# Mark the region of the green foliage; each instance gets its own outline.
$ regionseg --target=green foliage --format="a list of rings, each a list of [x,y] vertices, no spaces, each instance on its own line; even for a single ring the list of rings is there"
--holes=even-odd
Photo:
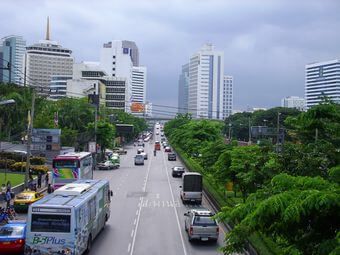
[[[115,137],[115,127],[111,124],[107,122],[101,121],[100,120],[97,124],[97,142],[101,147],[102,153],[104,153],[106,148],[114,147],[113,146],[113,141]],[[94,123],[90,123],[88,127],[89,131],[90,132],[94,132]]]
[[[222,219],[232,222],[238,222],[233,230],[226,235],[226,244],[224,251],[228,254],[239,251],[244,247],[247,237],[256,231],[260,231],[273,237],[282,247],[286,254],[327,254],[337,247],[336,238],[336,234],[339,230],[340,224],[338,220],[338,212],[340,208],[340,194],[339,186],[333,184],[319,177],[294,177],[286,174],[282,174],[274,177],[269,185],[249,196],[245,203],[235,208],[224,208],[218,216]],[[324,253],[327,249],[328,253]]]

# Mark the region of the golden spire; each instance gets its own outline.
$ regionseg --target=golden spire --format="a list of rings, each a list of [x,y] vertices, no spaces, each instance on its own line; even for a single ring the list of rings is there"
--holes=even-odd
[[[46,36],[46,40],[50,40],[50,34],[49,19],[49,15],[47,18],[47,25]]]

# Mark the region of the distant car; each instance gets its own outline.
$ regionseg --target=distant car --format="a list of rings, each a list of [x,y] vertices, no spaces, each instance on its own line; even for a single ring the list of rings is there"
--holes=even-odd
[[[144,165],[144,155],[140,154],[137,154],[134,159],[134,164],[137,165]]]
[[[168,160],[171,161],[176,161],[176,154],[174,153],[169,153],[168,156]]]
[[[192,241],[194,239],[205,241],[212,240],[216,242],[218,240],[219,232],[219,227],[215,219],[211,218],[215,215],[209,210],[203,208],[201,209],[193,209],[184,214],[185,218],[185,230],[188,234],[189,241]]]
[[[99,163],[98,164],[98,169],[101,170],[108,170],[116,168],[115,164],[110,160],[107,160],[107,161]]]
[[[156,132],[156,135],[159,135],[159,132]]]
[[[26,190],[16,195],[14,201],[14,207],[15,211],[27,211],[30,204],[31,204],[41,199],[45,195],[34,191]]]
[[[175,177],[182,177],[183,173],[185,172],[185,168],[181,166],[174,166],[176,167],[172,167],[172,176]]]
[[[144,160],[147,160],[148,158],[148,154],[145,152],[141,152],[140,154],[144,156]]]
[[[171,148],[168,146],[166,147],[165,148],[165,152],[171,152]]]
[[[25,245],[26,229],[26,223],[24,222],[20,222],[12,221],[4,225],[0,226],[0,254],[23,254]]]
[[[168,143],[164,141],[163,144],[162,143],[164,150],[167,146],[168,148]]]
[[[138,148],[137,150],[137,154],[140,154],[145,151],[144,150],[143,148]]]
[[[144,145],[143,141],[140,141],[136,144],[139,146],[144,146]]]
[[[119,155],[123,155],[127,154],[127,151],[122,148],[117,148],[112,151],[119,154]]]

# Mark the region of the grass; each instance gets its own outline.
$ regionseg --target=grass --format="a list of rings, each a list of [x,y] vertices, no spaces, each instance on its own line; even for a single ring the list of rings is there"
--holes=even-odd
[[[5,176],[5,173],[0,173],[0,187],[3,183],[4,184],[6,185],[9,180],[11,182],[11,186],[13,187],[20,184],[24,182],[24,176],[23,174],[7,173]]]

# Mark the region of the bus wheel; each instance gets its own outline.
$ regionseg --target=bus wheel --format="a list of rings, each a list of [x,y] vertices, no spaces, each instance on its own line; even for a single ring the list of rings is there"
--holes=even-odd
[[[92,235],[90,234],[88,238],[86,251],[85,254],[88,254],[90,251],[92,247]]]

